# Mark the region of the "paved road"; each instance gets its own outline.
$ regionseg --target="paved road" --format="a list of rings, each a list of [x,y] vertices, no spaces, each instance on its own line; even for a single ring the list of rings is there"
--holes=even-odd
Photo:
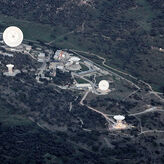
[[[164,110],[162,108],[158,107],[153,107],[148,109],[147,109],[141,112],[136,113],[132,114],[129,114],[129,116],[133,116],[140,115],[151,112],[160,111],[164,112]]]
[[[109,124],[111,125],[111,123],[114,124],[116,123],[112,120],[114,119],[110,119],[107,115],[108,114],[105,114],[102,112],[94,108],[84,104],[83,102],[87,96],[90,91],[88,90],[84,95],[81,100],[80,103],[82,105],[84,105],[88,108],[97,113],[98,113],[104,117],[108,123]]]

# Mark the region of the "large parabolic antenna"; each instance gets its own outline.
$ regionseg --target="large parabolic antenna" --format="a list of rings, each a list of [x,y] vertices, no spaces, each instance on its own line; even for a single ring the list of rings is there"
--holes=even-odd
[[[115,120],[120,121],[124,120],[125,118],[125,116],[121,115],[115,115],[114,118]]]
[[[98,85],[100,90],[105,91],[107,91],[109,88],[109,82],[105,80],[101,80],[99,83],[99,85]]]
[[[22,43],[23,39],[23,34],[21,30],[17,27],[15,26],[11,26],[7,28],[6,28],[4,32],[3,33],[3,40],[7,46],[8,45],[10,47],[16,47],[20,45]]]
[[[116,115],[115,114],[114,119],[117,121],[113,127],[116,129],[121,129],[119,130],[127,128],[127,124],[126,124],[122,122],[125,118],[125,116],[121,115]]]

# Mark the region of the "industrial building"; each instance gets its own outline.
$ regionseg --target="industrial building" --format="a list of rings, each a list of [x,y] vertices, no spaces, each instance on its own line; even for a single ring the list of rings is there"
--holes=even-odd
[[[55,60],[59,60],[57,61],[64,60],[68,60],[70,58],[70,54],[69,53],[62,50],[58,50],[55,52],[54,59]]]
[[[75,63],[80,61],[80,58],[75,56],[73,56],[71,57],[70,58],[68,61],[72,62],[76,62]]]
[[[79,72],[78,74],[81,76],[87,76],[87,75],[91,76],[91,75],[96,73],[96,71],[94,70],[89,70],[87,71]]]
[[[79,89],[92,89],[92,88],[91,84],[87,83],[82,83],[84,84],[75,84],[75,86]]]
[[[67,70],[72,71],[77,71],[81,69],[81,67],[79,63],[80,62],[70,62],[65,65]]]
[[[44,62],[45,60],[45,53],[39,53],[38,58],[38,62]]]

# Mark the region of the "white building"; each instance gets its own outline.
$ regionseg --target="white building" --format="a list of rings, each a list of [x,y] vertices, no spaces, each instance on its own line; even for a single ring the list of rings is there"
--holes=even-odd
[[[51,62],[49,66],[49,69],[56,69],[57,65],[55,62]]]
[[[64,70],[64,66],[63,65],[59,65],[56,67],[60,70]]]
[[[91,84],[87,83],[82,83],[84,84],[75,84],[75,86],[79,89],[92,89],[92,88]]]
[[[32,46],[28,45],[24,45],[26,50],[26,51],[30,51],[32,48]]]
[[[58,50],[55,52],[54,59],[57,60],[64,60],[65,58],[65,60],[69,59],[71,54],[68,53],[62,50]]]
[[[38,56],[38,62],[44,62],[45,60],[45,53],[40,53]]]
[[[80,60],[80,58],[73,56],[68,60],[71,62],[79,62]]]

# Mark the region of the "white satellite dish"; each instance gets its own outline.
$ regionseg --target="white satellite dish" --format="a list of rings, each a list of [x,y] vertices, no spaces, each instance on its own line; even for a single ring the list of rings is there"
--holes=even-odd
[[[100,90],[105,91],[107,91],[109,88],[109,82],[105,80],[101,80],[99,83],[99,85],[98,85]]]
[[[124,120],[125,118],[125,116],[121,115],[115,115],[114,118],[115,120],[120,121]]]
[[[125,119],[125,116],[121,115],[115,115],[114,118],[117,122],[115,123],[113,127],[115,128],[113,129],[121,129],[119,130],[127,128],[127,124],[122,121]]]
[[[80,58],[74,56],[70,58],[69,61],[77,62],[80,61]]]
[[[3,33],[3,40],[7,46],[8,45],[10,47],[16,47],[20,45],[22,43],[23,39],[23,34],[21,30],[17,27],[15,26],[11,26],[7,28],[6,28],[4,32]]]

